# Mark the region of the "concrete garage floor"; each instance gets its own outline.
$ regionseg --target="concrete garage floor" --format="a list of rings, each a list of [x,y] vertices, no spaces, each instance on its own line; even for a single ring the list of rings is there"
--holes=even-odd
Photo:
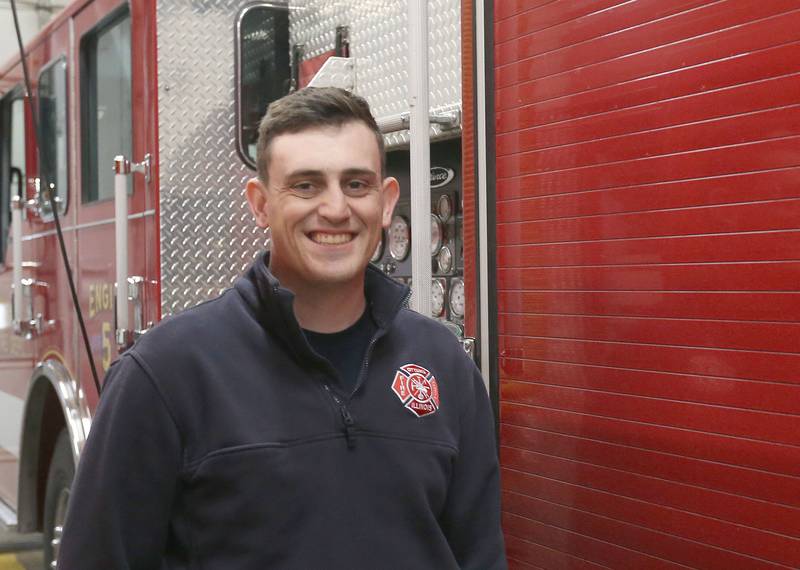
[[[5,530],[0,524],[0,570],[44,570],[43,555],[41,551],[41,535],[37,534],[27,535],[21,535]]]

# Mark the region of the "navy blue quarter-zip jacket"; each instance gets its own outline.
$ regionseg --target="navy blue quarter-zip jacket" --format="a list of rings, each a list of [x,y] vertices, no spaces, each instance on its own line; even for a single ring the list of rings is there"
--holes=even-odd
[[[262,255],[232,289],[213,300],[168,319],[148,333],[111,368],[75,480],[59,558],[61,570],[87,570],[452,569],[493,570],[506,568],[499,510],[499,478],[492,416],[482,378],[455,338],[445,327],[404,307],[407,288],[368,268],[365,288],[368,304],[378,328],[369,347],[353,394],[340,393],[334,367],[311,350],[292,312],[293,293],[281,287],[267,269],[268,258]]]

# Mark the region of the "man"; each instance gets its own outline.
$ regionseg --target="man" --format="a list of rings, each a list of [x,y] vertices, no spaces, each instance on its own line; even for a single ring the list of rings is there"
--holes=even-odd
[[[61,570],[202,568],[206,570],[271,569],[500,569],[506,567],[499,521],[499,484],[492,418],[482,380],[453,335],[440,324],[405,308],[409,290],[367,266],[400,193],[396,179],[384,177],[383,139],[364,100],[341,90],[308,88],[275,102],[262,122],[258,147],[258,178],[248,181],[246,195],[258,225],[271,230],[271,253],[262,257],[222,296],[165,321],[138,342],[111,369],[75,481],[58,563]]]

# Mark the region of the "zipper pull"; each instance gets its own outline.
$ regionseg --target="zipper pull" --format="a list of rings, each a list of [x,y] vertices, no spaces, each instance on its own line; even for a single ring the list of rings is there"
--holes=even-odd
[[[340,398],[338,398],[327,384],[323,384],[323,387],[325,390],[334,401],[337,405],[341,406],[342,404]]]
[[[343,404],[340,408],[341,415],[344,425],[345,435],[348,449],[354,449],[355,443],[352,434],[353,427],[355,423],[352,416],[346,407]]]

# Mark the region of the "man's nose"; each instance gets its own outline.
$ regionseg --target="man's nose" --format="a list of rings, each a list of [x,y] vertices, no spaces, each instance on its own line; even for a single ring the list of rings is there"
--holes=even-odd
[[[347,219],[350,214],[349,202],[343,189],[338,183],[329,185],[322,197],[323,199],[319,209],[319,214],[331,222],[340,222]]]

